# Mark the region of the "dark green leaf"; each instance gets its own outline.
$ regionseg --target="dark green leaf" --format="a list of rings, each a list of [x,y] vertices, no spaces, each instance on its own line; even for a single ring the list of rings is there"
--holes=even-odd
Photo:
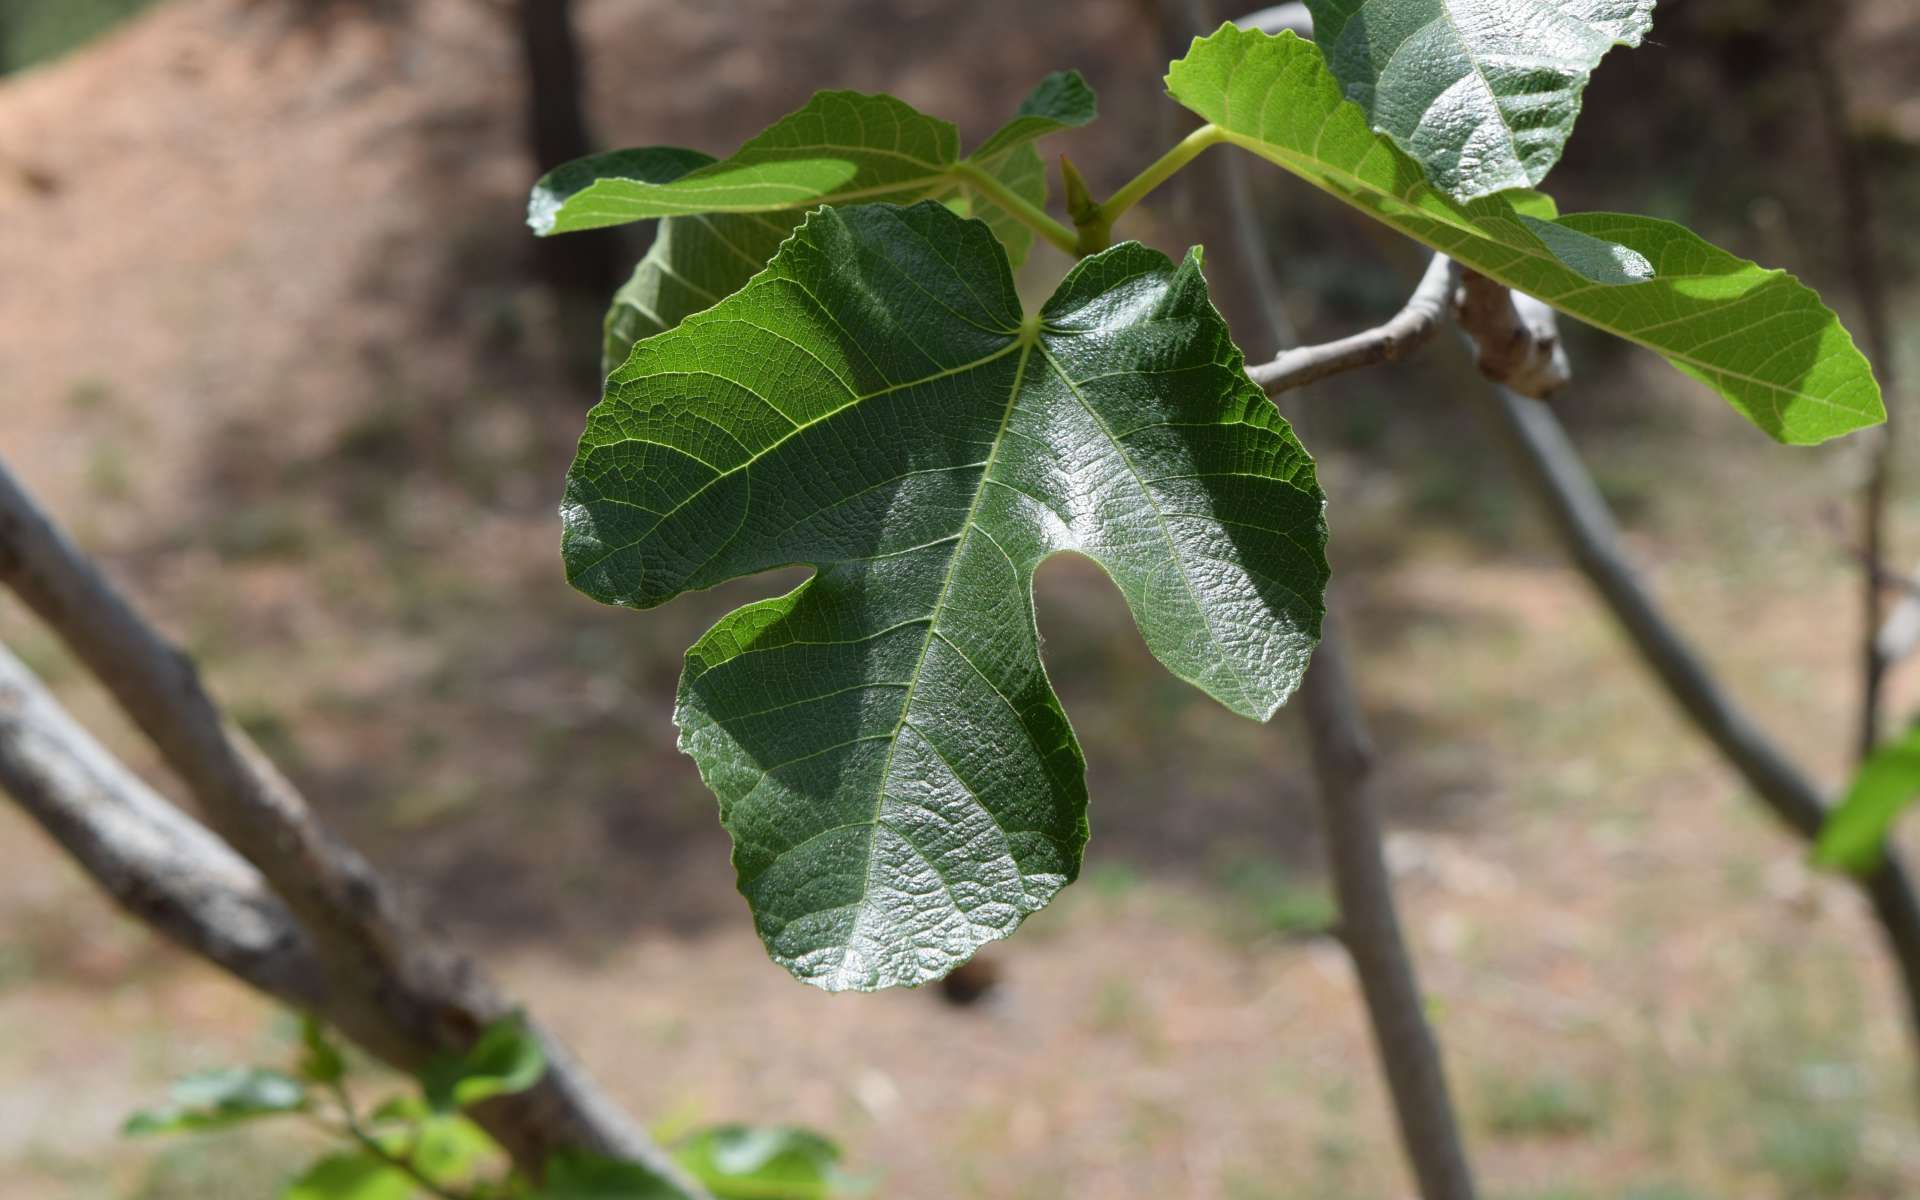
[[[331,1155],[319,1159],[281,1192],[281,1200],[408,1200],[416,1194],[413,1181],[401,1170],[368,1153],[356,1151]]]
[[[719,1200],[824,1200],[838,1193],[845,1182],[839,1169],[840,1151],[833,1143],[811,1131],[786,1127],[756,1127],[729,1125],[699,1132],[676,1147],[676,1159]]]
[[[1172,670],[1242,714],[1266,719],[1295,687],[1317,637],[1326,575],[1322,498],[1308,456],[1256,386],[1208,300],[1195,253],[1182,266],[1133,243],[1082,261],[1039,314],[1022,315],[1005,256],[985,226],[924,203],[816,211],[743,291],[637,347],[592,414],[567,486],[564,555],[575,586],[604,601],[643,608],[725,580],[800,561],[817,569],[800,589],[727,616],[689,652],[676,712],[683,743],[720,799],[741,885],[772,956],[800,977],[830,990],[922,983],[944,975],[986,941],[1005,936],[1077,874],[1086,826],[1082,756],[1041,667],[1031,599],[1032,571],[1051,553],[1073,549],[1105,567],[1132,608],[1149,648]]]
[[[464,1108],[492,1097],[526,1090],[537,1082],[545,1070],[544,1051],[522,1016],[514,1015],[496,1021],[484,1031],[464,1056],[435,1060],[419,1075],[427,1100],[438,1112]]]
[[[1015,118],[999,129],[970,155],[976,161],[985,162],[1004,152],[1052,133],[1090,123],[1097,115],[1096,97],[1077,71],[1064,71],[1050,74],[1029,94],[1018,108]]]
[[[1815,443],[1883,420],[1878,384],[1848,333],[1814,293],[1784,272],[1765,270],[1720,250],[1678,225],[1642,217],[1599,213],[1547,218],[1537,194],[1524,195],[1520,210],[1501,195],[1458,204],[1430,186],[1418,165],[1369,127],[1364,112],[1343,99],[1317,48],[1287,33],[1277,37],[1227,27],[1196,43],[1171,69],[1167,82],[1174,97],[1223,131],[1228,141],[1274,162],[1403,233],[1510,287],[1528,293],[1605,331],[1656,350],[1683,371],[1707,383],[1770,435],[1788,443]]]
[[[168,1106],[135,1114],[123,1127],[125,1134],[134,1135],[214,1129],[244,1121],[302,1110],[307,1102],[303,1083],[277,1070],[255,1067],[231,1067],[200,1072],[183,1077],[170,1087]]]
[[[1421,164],[1433,185],[1462,201],[1539,183],[1559,158],[1580,110],[1582,93],[1598,61],[1615,45],[1637,46],[1651,26],[1654,0],[1308,0],[1318,43],[1347,96],[1365,110],[1373,126]]]
[[[1841,803],[1828,816],[1816,845],[1815,860],[1821,865],[1863,874],[1876,869],[1883,860],[1885,843],[1898,816],[1920,795],[1920,728],[1875,752],[1860,768]]]
[[[566,1152],[549,1159],[545,1181],[533,1194],[534,1200],[687,1200],[687,1193],[677,1185],[640,1164],[615,1160],[579,1152]]]

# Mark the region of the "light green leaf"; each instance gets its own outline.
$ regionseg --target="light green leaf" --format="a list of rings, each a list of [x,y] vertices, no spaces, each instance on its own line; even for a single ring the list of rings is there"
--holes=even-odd
[[[690,314],[703,310],[740,287],[766,263],[800,218],[798,211],[781,213],[701,214],[660,220],[653,243],[613,300],[604,322],[602,368],[607,374],[624,362],[634,342],[673,327]],[[625,152],[615,168],[654,183],[668,183],[715,160],[696,151],[659,147]]]
[[[758,1127],[727,1125],[700,1131],[675,1147],[675,1158],[719,1200],[825,1200],[840,1193],[847,1183],[838,1167],[842,1152],[830,1140],[808,1130],[786,1127]]]
[[[1097,116],[1097,103],[1093,92],[1076,70],[1051,73],[1022,101],[1014,119],[1005,124],[970,155],[975,161],[986,162],[1007,151],[1052,133],[1090,123]]]
[[[1366,112],[1373,126],[1421,164],[1433,185],[1461,201],[1538,184],[1559,158],[1578,115],[1585,86],[1602,57],[1615,45],[1637,46],[1651,26],[1655,0],[1309,0],[1316,40],[1345,94]]]
[[[420,1078],[426,1098],[435,1110],[443,1112],[467,1107],[494,1096],[523,1091],[533,1086],[545,1071],[544,1051],[522,1016],[516,1014],[501,1019],[488,1026],[464,1055],[436,1059],[421,1072]]]
[[[687,1200],[687,1192],[642,1164],[611,1159],[581,1152],[562,1152],[549,1159],[545,1180],[532,1194],[533,1200]]]
[[[602,368],[607,374],[624,361],[634,342],[664,330],[732,293],[764,266],[807,209],[835,197],[808,193],[753,211],[689,212],[661,220],[653,245],[615,297],[604,322]],[[1094,95],[1077,71],[1050,74],[1022,103],[1015,118],[990,137],[969,159],[1029,202],[1044,209],[1047,197],[1046,167],[1031,145],[1035,138],[1092,120],[1095,113]],[[565,224],[561,216],[601,202],[588,195],[597,185],[655,187],[677,184],[696,172],[720,165],[710,155],[674,147],[654,147],[593,156],[558,168],[536,184],[529,209],[529,222],[542,233],[589,226]],[[886,198],[904,202],[926,195],[945,200],[958,213],[987,220],[1017,268],[1033,244],[1033,231],[982,194],[969,180],[949,174],[949,159],[937,179],[921,180]],[[827,97],[896,101],[847,93],[821,93],[808,108],[777,123],[732,161],[816,108],[837,111]],[[944,122],[934,122],[940,146],[958,150]],[[878,134],[862,130],[871,142]]]
[[[948,171],[959,158],[958,133],[950,123],[926,116],[891,96],[825,90],[745,144],[736,154],[666,182],[652,182],[645,174],[606,171],[608,156],[598,156],[593,181],[577,186],[571,163],[538,182],[529,205],[528,223],[540,234],[567,232],[651,218],[699,213],[791,211],[856,200],[913,199],[948,184]]]
[[[136,1113],[122,1128],[129,1135],[210,1130],[253,1119],[300,1111],[307,1105],[304,1084],[281,1071],[256,1067],[232,1067],[199,1072],[181,1078],[170,1087],[168,1107]]]
[[[809,982],[832,990],[930,982],[1015,927],[1076,875],[1087,831],[1082,757],[1040,663],[1031,594],[1033,569],[1053,552],[1076,550],[1109,571],[1160,661],[1237,712],[1264,720],[1292,693],[1317,638],[1325,583],[1323,501],[1309,458],[1257,387],[1207,297],[1195,252],[1180,266],[1131,242],[1081,262],[1038,315],[1023,316],[1004,254],[986,227],[929,203],[830,209],[811,214],[763,273],[726,301],[637,346],[589,418],[563,506],[568,577],[596,599],[640,608],[786,563],[812,563],[816,575],[788,595],[748,606],[723,619],[689,651],[676,711],[682,742],[719,798],[740,882],[772,957]]]
[[[1878,868],[1883,859],[1885,843],[1897,818],[1920,796],[1920,729],[1914,729],[1899,740],[1879,749],[1863,763],[1842,801],[1828,817],[1820,833],[1814,856],[1818,864],[1864,875]]]
[[[1274,37],[1229,26],[1196,43],[1167,76],[1174,97],[1220,129],[1227,140],[1285,168],[1397,230],[1483,273],[1601,329],[1659,352],[1677,367],[1708,384],[1771,436],[1788,443],[1816,443],[1884,419],[1878,386],[1848,333],[1814,293],[1783,272],[1762,269],[1709,244],[1681,226],[1648,218],[1613,214],[1578,214],[1549,220],[1538,196],[1525,195],[1522,211],[1498,195],[1459,204],[1432,188],[1415,162],[1368,128],[1366,114],[1342,97],[1317,48],[1289,33]],[[1619,284],[1618,275],[1635,276],[1644,261],[1656,274],[1645,282]],[[1594,248],[1593,239],[1623,247],[1625,252]]]
[[[322,1157],[281,1191],[281,1200],[407,1200],[415,1195],[414,1184],[404,1172],[375,1156],[364,1152],[346,1152]]]

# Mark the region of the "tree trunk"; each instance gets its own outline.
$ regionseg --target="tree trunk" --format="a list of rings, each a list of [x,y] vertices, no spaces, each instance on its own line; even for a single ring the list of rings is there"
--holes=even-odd
[[[517,22],[527,90],[525,133],[528,151],[540,173],[593,152],[594,145],[582,103],[584,76],[573,20],[572,0],[517,0]],[[603,306],[619,283],[623,262],[623,237],[613,230],[565,234],[544,240],[537,246],[541,276],[560,292]]]

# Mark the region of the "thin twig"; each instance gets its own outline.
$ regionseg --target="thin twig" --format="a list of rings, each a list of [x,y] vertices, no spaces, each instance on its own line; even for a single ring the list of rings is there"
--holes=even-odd
[[[1871,754],[1880,741],[1885,677],[1895,661],[1882,654],[1880,634],[1887,620],[1884,580],[1887,558],[1887,510],[1893,481],[1898,413],[1894,400],[1897,379],[1888,305],[1876,242],[1876,216],[1868,170],[1850,121],[1845,81],[1835,58],[1834,40],[1847,8],[1840,4],[1838,12],[1822,11],[1812,20],[1806,34],[1824,134],[1831,152],[1839,202],[1837,211],[1851,284],[1862,313],[1865,349],[1875,367],[1886,402],[1887,423],[1862,437],[1867,469],[1859,500],[1860,546],[1865,562],[1861,585],[1863,630],[1861,681],[1856,748],[1860,759]]]
[[[1455,265],[1444,255],[1434,255],[1422,279],[1400,311],[1379,326],[1329,343],[1284,349],[1270,361],[1248,368],[1248,375],[1272,396],[1342,372],[1399,360],[1432,341],[1440,329],[1455,286]]]
[[[405,908],[368,863],[318,822],[297,790],[216,706],[188,658],[162,638],[53,523],[0,463],[0,577],[88,666],[186,784],[210,827],[263,875],[305,933],[325,971],[328,1021],[372,1053],[402,1070],[417,1070],[438,1054],[464,1051],[489,1023],[516,1010],[473,963]],[[536,1027],[549,1067],[531,1090],[491,1099],[475,1109],[474,1117],[535,1178],[554,1150],[572,1148],[639,1161],[702,1194],[636,1124],[611,1103],[552,1035]]]
[[[1341,939],[1353,964],[1367,1008],[1379,1066],[1392,1095],[1401,1143],[1424,1200],[1472,1200],[1476,1193],[1436,1040],[1429,1026],[1415,968],[1399,924],[1391,878],[1385,863],[1370,737],[1347,666],[1338,621],[1329,605],[1320,643],[1298,694],[1305,713],[1330,866],[1339,903]],[[1245,267],[1263,312],[1258,333],[1283,346],[1298,340],[1280,300],[1259,221],[1253,213],[1245,173],[1230,174],[1232,259]],[[1252,312],[1228,313],[1242,329],[1259,320]],[[1199,2],[1189,0],[1189,25],[1200,25]]]

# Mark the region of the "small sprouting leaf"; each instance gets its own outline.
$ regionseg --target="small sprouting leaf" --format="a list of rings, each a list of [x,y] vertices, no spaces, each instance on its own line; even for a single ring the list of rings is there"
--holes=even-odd
[[[402,1170],[368,1152],[354,1151],[329,1155],[316,1161],[280,1193],[281,1200],[408,1200],[415,1195],[414,1183]]]
[[[1870,873],[1882,863],[1886,840],[1898,816],[1920,796],[1920,729],[1913,730],[1900,739],[1879,749],[1863,763],[1840,804],[1830,813],[1820,833],[1814,856],[1817,864],[1858,874]]]
[[[989,137],[970,156],[983,163],[1006,151],[1052,133],[1090,123],[1097,115],[1096,96],[1076,70],[1051,73],[1022,101],[1014,118]]]
[[[421,1072],[420,1078],[426,1098],[435,1110],[444,1112],[467,1107],[492,1097],[526,1090],[540,1080],[546,1066],[540,1041],[518,1014],[499,1019],[487,1027],[464,1055],[436,1060]]]
[[[682,742],[719,798],[741,887],[772,958],[827,990],[928,983],[1015,927],[1076,875],[1087,834],[1082,756],[1041,666],[1031,595],[1032,571],[1053,552],[1076,550],[1104,566],[1132,608],[1149,648],[1173,671],[1244,715],[1266,719],[1295,688],[1317,638],[1325,581],[1323,501],[1309,458],[1257,386],[1208,299],[1195,252],[1180,266],[1132,242],[1082,261],[1038,314],[1023,316],[1005,255],[985,226],[929,202],[815,211],[760,274],[726,301],[637,346],[590,417],[564,501],[564,555],[573,584],[600,600],[639,608],[787,563],[813,563],[817,574],[793,592],[728,615],[689,651],[676,712]]]
[[[719,1200],[828,1200],[845,1189],[846,1181],[838,1165],[842,1154],[835,1144],[808,1130],[786,1127],[756,1127],[734,1125],[717,1127],[696,1133],[675,1148],[675,1158]]]
[[[137,1113],[124,1124],[123,1133],[135,1135],[217,1129],[247,1120],[299,1111],[306,1107],[306,1090],[300,1081],[280,1071],[257,1067],[230,1067],[195,1073],[177,1080],[169,1089],[169,1106]]]
[[[1613,45],[1637,46],[1651,26],[1655,0],[1309,0],[1316,40],[1347,98],[1358,103],[1376,129],[1419,163],[1433,184],[1460,201],[1538,184],[1559,158],[1573,127],[1590,74]]]
[[[344,1056],[327,1035],[325,1027],[310,1014],[302,1017],[302,1054],[297,1067],[298,1074],[309,1083],[324,1085],[335,1083],[344,1077],[346,1066]]]
[[[556,1154],[548,1160],[545,1179],[531,1194],[533,1200],[688,1200],[686,1190],[642,1164],[611,1159],[587,1153],[570,1151]]]
[[[1769,435],[1787,443],[1817,443],[1885,419],[1878,384],[1848,333],[1814,293],[1784,272],[1763,269],[1713,246],[1679,225],[1642,217],[1597,213],[1555,217],[1537,194],[1522,194],[1519,208],[1500,195],[1459,204],[1431,187],[1417,164],[1370,128],[1362,110],[1343,99],[1317,48],[1289,33],[1276,37],[1228,26],[1194,45],[1169,71],[1172,96],[1220,129],[1228,140],[1287,169],[1375,218],[1509,287],[1520,290],[1596,327],[1659,352],[1682,371],[1707,383]]]

